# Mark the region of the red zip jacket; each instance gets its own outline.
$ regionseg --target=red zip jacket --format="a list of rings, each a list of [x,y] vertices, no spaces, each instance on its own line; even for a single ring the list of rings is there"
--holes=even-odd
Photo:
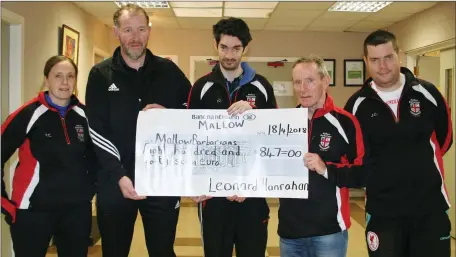
[[[8,215],[14,223],[16,209],[59,210],[71,205],[90,202],[94,194],[94,171],[96,163],[92,149],[92,143],[89,133],[89,129],[83,106],[74,95],[63,118],[57,110],[50,106],[45,99],[45,92],[41,92],[38,96],[27,103],[10,115],[2,125],[1,130],[1,162],[2,190],[1,201],[2,213]],[[11,199],[7,195],[3,178],[5,164],[18,148],[19,160],[13,177]]]

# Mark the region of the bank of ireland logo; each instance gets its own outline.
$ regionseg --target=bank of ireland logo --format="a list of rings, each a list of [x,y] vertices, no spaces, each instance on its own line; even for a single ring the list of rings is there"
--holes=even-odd
[[[320,136],[321,140],[320,141],[319,147],[320,145],[320,150],[325,151],[329,149],[330,145],[331,135],[328,133],[322,133]]]
[[[415,99],[412,99],[409,101],[410,105],[410,111],[413,116],[419,116],[421,114],[420,103],[419,101]]]
[[[249,121],[254,120],[256,119],[256,115],[252,113],[247,113],[243,115],[243,119]]]
[[[371,251],[376,251],[378,249],[379,245],[379,239],[376,233],[369,231],[367,234],[367,240],[368,246]]]
[[[75,127],[77,134],[77,136],[80,142],[84,142],[84,127],[81,125],[76,125]]]

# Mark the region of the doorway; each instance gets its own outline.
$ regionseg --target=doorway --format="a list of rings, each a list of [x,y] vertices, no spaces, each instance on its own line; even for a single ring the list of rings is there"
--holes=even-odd
[[[3,124],[9,114],[19,108],[23,104],[22,96],[23,80],[24,48],[24,18],[2,7],[1,28],[1,97],[0,101],[1,111],[1,120]],[[1,243],[1,256],[7,257],[14,256],[10,234],[9,227],[2,218],[0,223],[2,240]],[[15,169],[11,169],[17,161],[17,154],[14,154],[4,166],[5,173],[3,178],[5,182],[6,190],[10,196],[10,190]]]

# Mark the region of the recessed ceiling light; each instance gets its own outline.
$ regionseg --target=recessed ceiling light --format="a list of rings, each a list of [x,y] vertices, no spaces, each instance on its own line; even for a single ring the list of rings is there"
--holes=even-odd
[[[164,1],[135,1],[120,1],[115,3],[119,8],[123,5],[125,5],[129,3],[138,5],[139,6],[143,8],[169,8],[169,6],[168,2]]]
[[[341,1],[337,2],[327,10],[331,11],[352,12],[376,12],[382,9],[392,3],[393,2],[383,2],[365,1],[361,2],[361,1],[357,2]]]

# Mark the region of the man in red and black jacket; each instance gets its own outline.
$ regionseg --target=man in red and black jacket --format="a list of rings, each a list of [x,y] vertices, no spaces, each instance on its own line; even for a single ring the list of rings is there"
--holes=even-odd
[[[211,73],[197,80],[189,94],[187,106],[190,109],[228,109],[229,114],[238,114],[244,111],[256,108],[261,109],[276,108],[276,102],[272,86],[264,77],[258,74],[246,63],[241,63],[241,59],[246,50],[251,38],[248,27],[242,19],[230,18],[219,21],[213,28],[214,36],[214,46],[219,54],[219,63],[214,68]],[[236,250],[236,256],[243,257],[265,257],[269,208],[264,198],[251,198],[247,199],[235,196],[226,198],[217,197],[209,200],[204,196],[192,198],[198,202],[204,201],[199,205],[199,217],[201,222],[205,257],[212,257],[231,256],[234,243]]]
[[[348,101],[345,108],[358,118],[370,150],[369,158],[375,165],[375,171],[366,175],[366,205],[367,219],[366,236],[370,257],[423,256],[450,257],[450,235],[451,225],[446,212],[450,206],[444,182],[443,156],[452,144],[452,126],[449,109],[443,97],[435,86],[428,82],[417,78],[407,68],[401,68],[398,55],[399,49],[395,36],[390,32],[378,30],[367,37],[364,43],[364,59],[371,76],[364,84]]]
[[[301,256],[320,256],[345,257],[348,243],[348,235],[347,231],[350,226],[349,193],[346,187],[362,187],[362,177],[365,168],[364,159],[364,146],[362,133],[358,122],[355,117],[341,108],[336,107],[332,99],[326,92],[329,86],[329,76],[323,60],[315,55],[299,59],[293,66],[292,74],[294,89],[299,102],[298,108],[308,108],[309,129],[308,134],[308,152],[304,158],[304,164],[309,170],[309,189],[308,199],[280,199],[278,233],[280,237],[281,257],[294,257],[298,252],[310,254]],[[359,176],[348,176],[353,173]]]

